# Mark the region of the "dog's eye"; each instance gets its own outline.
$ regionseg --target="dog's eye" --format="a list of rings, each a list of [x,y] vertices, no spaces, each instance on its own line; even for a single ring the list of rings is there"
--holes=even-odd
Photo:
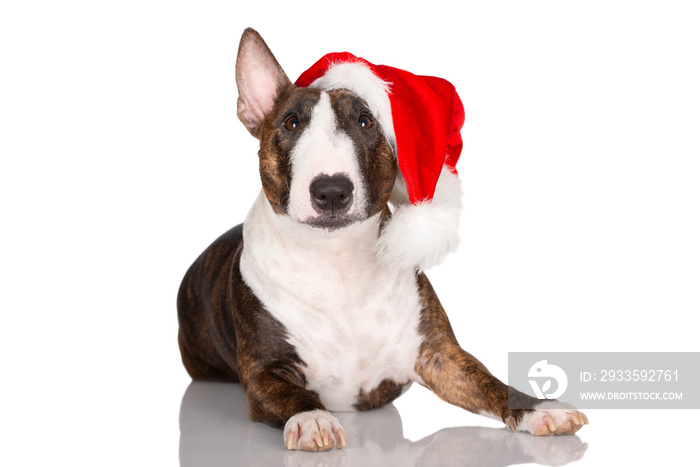
[[[374,122],[373,121],[369,116],[363,114],[359,116],[358,123],[362,129],[368,129],[372,127]]]
[[[295,115],[290,115],[285,121],[284,125],[286,130],[290,131],[294,131],[298,128],[300,123],[298,117]]]

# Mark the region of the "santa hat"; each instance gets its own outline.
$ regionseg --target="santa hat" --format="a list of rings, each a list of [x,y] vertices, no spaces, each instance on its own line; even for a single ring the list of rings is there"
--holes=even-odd
[[[297,86],[318,88],[323,90],[348,89],[364,100],[381,126],[387,139],[396,149],[400,174],[390,201],[395,207],[391,221],[382,230],[378,244],[377,253],[382,261],[409,268],[426,269],[438,263],[449,253],[457,248],[459,241],[459,217],[461,210],[461,189],[455,166],[462,150],[461,128],[464,122],[464,109],[453,85],[442,78],[415,75],[406,71],[383,65],[374,65],[363,59],[346,52],[327,54],[301,75],[296,82]]]

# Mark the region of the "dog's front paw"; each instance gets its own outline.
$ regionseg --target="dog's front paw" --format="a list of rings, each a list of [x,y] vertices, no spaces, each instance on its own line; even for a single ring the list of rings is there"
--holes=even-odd
[[[291,450],[318,451],[325,451],[337,447],[344,447],[347,442],[345,433],[338,420],[328,412],[323,410],[315,410],[313,411],[303,412],[293,416],[287,422],[284,429],[284,441],[287,448]]]
[[[511,430],[529,432],[536,436],[563,435],[568,435],[576,433],[584,424],[588,424],[587,416],[570,405],[556,401],[547,401],[536,406],[535,409],[524,413],[519,423],[512,417],[508,417],[507,424]]]

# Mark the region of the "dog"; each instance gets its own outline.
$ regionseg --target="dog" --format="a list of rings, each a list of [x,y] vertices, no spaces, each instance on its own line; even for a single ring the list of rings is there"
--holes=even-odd
[[[239,381],[245,394],[251,420],[283,428],[283,440],[287,449],[317,451],[346,446],[346,433],[330,411],[369,410],[394,401],[414,382],[427,387],[442,399],[464,409],[498,419],[512,430],[540,435],[572,435],[589,421],[583,413],[558,401],[541,401],[510,388],[490,373],[483,364],[459,346],[448,319],[423,269],[415,260],[392,261],[392,247],[413,234],[398,218],[411,209],[431,209],[424,204],[401,206],[400,194],[407,184],[400,172],[396,144],[387,133],[388,117],[347,85],[327,89],[296,86],[291,82],[260,35],[248,28],[241,38],[236,65],[239,118],[252,135],[260,140],[259,159],[262,190],[244,221],[215,240],[188,269],[178,292],[179,347],[185,368],[194,380]],[[445,171],[438,182],[448,188],[455,178]],[[526,409],[508,408],[515,402]],[[404,251],[393,255],[405,259]],[[436,192],[434,204],[441,205]]]

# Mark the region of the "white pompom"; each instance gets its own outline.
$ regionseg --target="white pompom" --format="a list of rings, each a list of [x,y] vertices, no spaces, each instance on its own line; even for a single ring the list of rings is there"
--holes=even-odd
[[[457,250],[460,241],[459,222],[462,206],[461,198],[462,194],[460,179],[445,167],[442,172],[432,201],[414,205],[403,203],[397,205],[392,217],[381,233],[377,245],[376,252],[381,262],[387,265],[392,265],[407,269],[416,269],[423,271],[441,263],[447,255]],[[401,192],[403,188],[399,179],[396,193],[392,197],[392,201],[402,199]]]

